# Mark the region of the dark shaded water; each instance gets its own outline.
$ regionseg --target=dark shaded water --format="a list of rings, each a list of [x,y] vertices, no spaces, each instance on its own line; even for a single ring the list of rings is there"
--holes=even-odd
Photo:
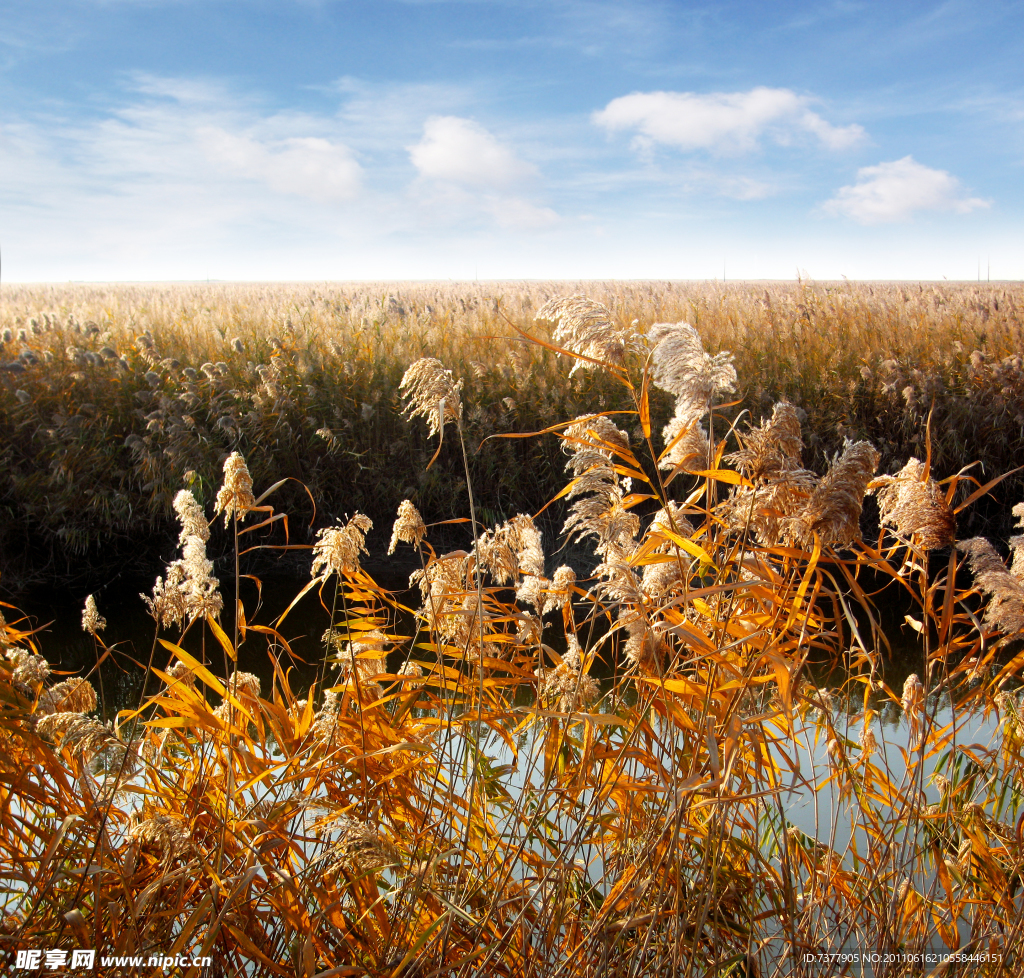
[[[143,689],[148,664],[164,669],[174,656],[155,640],[156,627],[140,594],[152,592],[152,579],[118,580],[95,592],[99,612],[110,622],[101,635],[109,654],[80,626],[85,595],[49,589],[26,594],[18,605],[32,627],[41,629],[34,638],[55,673],[88,676],[100,695],[106,715],[136,705],[144,694],[157,692],[157,681],[153,677]],[[238,651],[238,669],[259,675],[264,696],[271,693],[274,668],[268,650],[288,672],[290,685],[295,692],[303,695],[314,682],[331,682],[334,672],[324,665],[325,646],[321,638],[330,625],[330,606],[334,591],[333,579],[324,587],[322,596],[316,588],[305,594],[289,612],[279,631],[289,647],[285,648],[271,636],[250,631]],[[242,577],[239,591],[249,625],[273,626],[309,580],[290,573],[262,574],[261,588],[250,578]],[[892,646],[884,661],[884,678],[891,688],[899,690],[910,672],[924,672],[917,635],[902,624],[902,609],[892,608],[883,626]],[[233,668],[207,627],[198,622],[182,636],[177,628],[162,630],[158,637],[180,645],[208,666],[215,675],[223,676]],[[849,678],[845,660],[809,665],[808,678],[817,686],[839,690]],[[420,601],[419,591],[408,589],[408,568],[391,568],[388,576],[376,574],[401,604],[414,608]],[[234,633],[233,581],[223,574],[221,590],[225,607],[219,623],[230,637]],[[400,635],[412,635],[416,624],[411,613],[391,611],[387,630]],[[548,628],[544,641],[557,647],[556,629]],[[606,664],[595,663],[596,678],[611,671]],[[404,653],[395,652],[390,666],[396,670]],[[7,611],[7,619],[18,617]]]
[[[88,676],[93,683],[109,717],[116,711],[137,704],[144,693],[156,693],[159,683],[152,677],[144,690],[146,667],[151,663],[161,670],[173,661],[173,655],[155,640],[157,627],[139,593],[151,594],[152,580],[136,580],[114,584],[95,593],[99,612],[109,623],[100,634],[109,654],[80,626],[84,599],[78,595],[57,591],[29,593],[18,605],[32,626],[41,629],[34,639],[54,672]],[[290,611],[280,631],[287,643],[287,650],[271,636],[250,631],[239,646],[237,668],[260,676],[263,694],[270,695],[274,669],[268,651],[272,651],[288,674],[293,691],[303,692],[324,675],[324,649],[322,635],[329,627],[333,581],[324,588],[325,608],[317,589],[312,590]],[[248,625],[272,626],[307,582],[289,577],[264,578],[260,590],[252,580],[241,579],[240,594]],[[158,638],[178,644],[221,677],[233,668],[220,645],[200,621],[182,635],[178,628],[162,629]],[[234,634],[233,583],[225,580],[221,589],[225,606],[219,622],[230,638]]]

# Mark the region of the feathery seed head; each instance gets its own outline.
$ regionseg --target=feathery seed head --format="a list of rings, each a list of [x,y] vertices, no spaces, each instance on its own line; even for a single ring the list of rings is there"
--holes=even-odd
[[[709,469],[711,465],[711,451],[708,433],[701,421],[704,409],[695,410],[688,400],[681,399],[677,401],[675,413],[661,431],[666,447],[659,463],[660,469],[671,470],[678,467],[687,472],[695,472]]]
[[[84,716],[79,712],[51,713],[39,719],[35,728],[41,735],[54,742],[60,741],[60,747],[79,752],[82,756],[91,755],[115,743],[119,743],[113,733],[99,720]]]
[[[843,450],[833,461],[828,471],[811,493],[802,511],[783,522],[784,537],[806,546],[812,546],[814,534],[818,534],[823,546],[839,549],[847,546],[860,537],[859,521],[865,492],[879,460],[878,451],[867,441],[852,442],[848,440]]]
[[[459,421],[462,416],[461,394],[463,383],[461,379],[456,382],[451,371],[446,369],[438,359],[424,358],[413,363],[405,372],[400,387],[407,402],[405,412],[410,420],[421,415],[427,423],[431,436],[438,435],[447,421]]]
[[[900,536],[915,539],[924,550],[938,549],[951,545],[955,538],[956,518],[941,489],[934,479],[927,477],[924,464],[915,458],[911,458],[896,476],[880,476],[875,483],[882,526],[892,526]]]
[[[180,858],[189,853],[193,846],[190,834],[183,821],[179,817],[163,814],[158,814],[136,823],[129,828],[128,837],[143,848],[154,848],[160,850],[167,860]]]
[[[311,571],[311,577],[316,578],[322,569],[328,574],[353,574],[360,570],[359,553],[368,553],[364,541],[365,535],[373,526],[372,521],[363,514],[357,513],[343,526],[321,529],[317,535],[317,542],[312,550],[314,555]]]
[[[906,679],[902,690],[901,705],[906,714],[916,716],[922,708],[924,703],[924,688],[917,674],[912,672]]]
[[[690,538],[696,531],[684,514],[684,507],[675,501],[669,500],[666,505],[655,514],[647,531],[649,533],[672,533]],[[675,547],[670,543],[670,547],[659,546],[659,550],[663,549],[670,550]]]
[[[240,520],[255,507],[256,503],[252,490],[252,479],[243,456],[237,451],[231,453],[224,463],[224,482],[216,497],[215,508],[215,516],[223,512],[225,517],[225,527],[228,526],[231,516],[235,515]]]
[[[94,596],[90,594],[86,599],[82,617],[82,630],[88,632],[95,636],[98,631],[102,631],[106,626],[106,619],[99,615]]]
[[[641,615],[628,620],[627,629],[629,637],[624,647],[626,658],[643,672],[658,675],[666,650],[666,644],[659,634],[649,627]]]
[[[542,615],[557,608],[563,608],[572,601],[572,591],[576,582],[576,575],[574,569],[566,565],[562,565],[555,572],[547,588],[547,596],[542,609]]]
[[[47,713],[88,713],[95,709],[98,701],[95,690],[89,681],[83,678],[72,678],[56,684],[43,692],[39,698],[38,710]]]
[[[192,619],[208,616],[217,617],[223,608],[223,600],[219,593],[219,580],[212,575],[213,565],[206,555],[206,543],[199,536],[189,536],[185,541],[181,563],[184,573],[184,581],[182,586],[185,596],[187,614]]]
[[[388,551],[389,555],[393,554],[399,541],[411,544],[418,547],[426,534],[426,526],[417,508],[408,500],[403,500],[398,507],[397,519],[393,527],[393,531]]]
[[[988,540],[980,536],[956,543],[957,549],[967,555],[969,566],[975,580],[975,584],[989,599],[984,612],[984,620],[987,625],[1011,637],[1024,632],[1024,582],[1009,571]]]
[[[172,679],[173,684],[187,686],[191,688],[195,688],[195,672],[191,669],[183,662],[178,661],[169,666],[166,671],[167,675]]]
[[[350,678],[354,673],[360,683],[373,681],[386,670],[386,645],[389,641],[384,634],[377,630],[373,630],[354,634],[354,640],[349,642],[338,642],[336,646],[339,651],[335,664],[344,677]]]
[[[566,427],[562,439],[562,450],[569,454],[586,454],[596,451],[610,460],[615,453],[629,451],[629,435],[621,430],[605,415],[579,417]]]
[[[599,693],[598,684],[589,676],[580,671],[578,651],[574,660],[568,656],[554,669],[547,672],[544,677],[542,687],[544,695],[557,699],[557,709],[562,712],[573,713],[596,699]]]
[[[173,501],[173,507],[182,525],[182,529],[179,536],[179,546],[184,544],[189,536],[195,536],[206,542],[210,538],[209,524],[204,515],[203,510],[190,490],[183,489],[176,494]]]
[[[683,406],[687,414],[702,417],[708,410],[714,396],[734,391],[737,378],[732,355],[726,352],[711,357],[705,352],[699,334],[689,323],[680,322],[674,324],[664,323],[654,324],[648,334],[648,341],[652,346],[653,380],[655,385],[677,396],[677,414]]]
[[[181,560],[177,560],[168,565],[166,581],[163,577],[157,576],[153,589],[151,598],[143,593],[139,595],[147,605],[149,613],[161,627],[168,628],[175,624],[181,624],[187,613],[187,601],[184,589],[185,575]]]
[[[535,609],[538,613],[542,613],[544,602],[543,595],[549,582],[545,577],[526,574],[518,584],[516,590],[516,601],[521,605],[528,605]]]
[[[490,572],[495,581],[500,584],[505,584],[515,579],[520,573],[538,578],[543,576],[545,558],[541,543],[541,534],[530,516],[518,514],[509,521],[481,535],[476,544],[476,552],[481,566]]]
[[[15,665],[12,675],[12,680],[34,687],[45,681],[51,672],[49,662],[43,657],[20,648],[14,647],[7,650],[6,658]]]
[[[757,427],[751,427],[746,435],[740,436],[743,449],[726,457],[751,481],[769,479],[784,471],[800,467],[803,443],[801,425],[796,408],[785,400],[774,405],[772,418]]]
[[[345,870],[354,871],[361,874],[373,874],[398,862],[394,848],[383,841],[377,832],[369,826],[348,816],[343,816],[336,824],[341,830],[341,835],[325,856],[326,864],[323,874],[325,881],[335,880]]]
[[[235,671],[226,683],[226,690],[236,698],[246,698],[257,699],[260,693],[261,685],[259,678],[255,675],[250,673]]]
[[[638,351],[641,339],[633,326],[621,327],[611,322],[611,313],[605,306],[580,294],[548,300],[536,313],[535,319],[556,322],[557,326],[553,334],[555,342],[572,353],[595,360],[618,365],[623,363],[626,353]],[[596,365],[586,360],[577,360],[570,373],[570,378],[578,370],[592,370]]]
[[[868,722],[866,719],[860,735],[859,740],[862,751],[862,756],[865,760],[877,751],[877,740]]]

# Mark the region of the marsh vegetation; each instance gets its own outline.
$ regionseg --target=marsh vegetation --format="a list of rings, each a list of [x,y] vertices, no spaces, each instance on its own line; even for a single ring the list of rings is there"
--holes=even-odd
[[[535,431],[585,412],[632,408],[624,389],[601,373],[576,371],[541,345],[525,343],[512,326],[548,333],[532,317],[546,300],[568,292],[584,292],[607,307],[617,327],[686,321],[696,326],[709,350],[732,350],[739,379],[737,397],[755,419],[785,398],[801,412],[806,464],[821,470],[847,438],[869,440],[880,454],[880,471],[895,472],[909,456],[924,456],[925,420],[932,411],[932,465],[945,476],[979,462],[987,478],[1019,465],[1024,417],[1021,323],[1024,295],[1019,286],[803,284],[528,283],[233,286],[229,285],[4,287],[0,315],[0,585],[9,596],[34,583],[67,582],[84,595],[126,566],[150,576],[174,544],[173,497],[183,485],[209,506],[226,456],[236,450],[245,455],[257,486],[292,478],[277,499],[305,544],[317,529],[357,509],[375,522],[374,551],[386,544],[386,528],[400,501],[408,498],[433,519],[466,513],[463,462],[447,450],[427,469],[435,448],[424,429],[403,423],[398,386],[407,367],[422,357],[437,357],[463,381],[463,427],[480,513],[490,524],[539,510],[561,487],[563,472],[556,439],[487,439],[494,435]],[[1024,482],[1011,480],[993,506],[972,508],[973,529],[984,533],[1024,491]],[[651,387],[650,406],[656,432],[674,411],[671,395]],[[556,517],[541,517],[549,541],[561,528]],[[990,527],[1005,536],[1010,523]],[[213,556],[231,562],[227,548]]]
[[[967,431],[949,421],[999,378],[1010,393],[971,416],[978,437],[1013,409],[1015,298],[988,295],[987,353],[976,358],[980,298],[944,292],[886,292],[910,353],[884,359],[894,338],[864,319],[864,290],[807,288],[805,293],[712,290],[618,305],[613,297],[552,296],[531,311],[476,307],[454,328],[350,323],[350,353],[327,371],[329,329],[282,299],[280,336],[241,321],[222,331],[134,320],[132,346],[111,327],[36,322],[35,338],[69,330],[89,339],[19,370],[15,436],[56,447],[37,497],[63,506],[115,476],[145,493],[153,515],[124,513],[121,533],[149,532],[174,513],[178,553],[143,597],[154,623],[147,669],[156,691],[104,724],[90,676],[57,677],[44,640],[7,604],[0,630],[0,864],[3,947],[104,947],[111,953],[212,954],[219,974],[617,976],[821,974],[803,955],[849,948],[891,956],[874,974],[920,974],[902,955],[947,949],[983,957],[971,973],[1017,974],[1023,948],[1020,638],[1024,625],[1024,537],[990,540],[966,531],[972,512],[1010,481],[946,465]],[[288,611],[256,626],[240,586],[255,559],[301,544],[309,564],[295,597],[316,593],[330,615],[317,682],[295,689]],[[284,512],[330,490],[330,465],[374,465],[379,454],[398,494],[378,550],[415,556],[411,599],[379,585],[364,567],[379,521],[343,492],[329,511],[347,509],[304,542]],[[843,413],[845,441],[808,444],[807,425],[839,404],[893,412],[877,446]],[[894,686],[881,607],[899,597],[919,646],[919,669]],[[787,322],[804,337],[746,327],[722,350],[726,309],[776,317],[788,294],[806,308]],[[81,620],[99,659],[119,656],[117,610],[87,600]],[[793,794],[831,792],[836,803],[812,831],[791,818]],[[536,508],[493,511],[548,486],[561,475],[545,503],[557,535],[545,537]],[[954,302],[963,311],[959,352],[933,329],[936,309]],[[861,339],[829,340],[815,317],[840,310]],[[566,538],[593,551],[585,572],[561,559]],[[844,691],[817,684],[812,664],[838,663]],[[260,648],[273,666],[269,683],[239,667]],[[113,429],[137,413],[140,392],[149,414],[144,434]],[[56,405],[77,423],[27,430]],[[903,748],[886,750],[883,713],[901,724]],[[358,468],[367,500],[391,491]],[[524,496],[494,494],[504,478],[525,480]],[[814,400],[828,363],[834,399]],[[865,498],[875,507],[877,530],[863,532]],[[547,459],[535,478],[507,467]],[[771,372],[791,385],[767,402]],[[351,447],[369,430],[382,439],[373,450]],[[971,735],[986,717],[994,737],[979,744]],[[231,556],[223,573],[209,558],[215,547]],[[186,652],[183,636],[200,634],[201,653]],[[94,502],[95,527],[117,516]],[[892,462],[904,441],[921,452]]]

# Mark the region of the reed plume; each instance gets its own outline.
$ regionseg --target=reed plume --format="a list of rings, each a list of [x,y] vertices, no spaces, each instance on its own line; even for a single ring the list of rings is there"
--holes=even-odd
[[[557,608],[563,608],[571,604],[573,591],[576,583],[576,574],[572,567],[563,565],[558,567],[552,577],[546,590],[547,595],[540,613],[545,614]]]
[[[44,682],[49,675],[51,670],[49,662],[42,656],[18,647],[8,647],[6,657],[15,667],[12,674],[12,680],[34,687]]]
[[[244,458],[238,451],[230,453],[223,466],[224,478],[222,485],[217,494],[214,511],[215,516],[224,513],[224,524],[227,528],[232,515],[241,520],[256,507],[256,502],[253,492],[253,481]]]
[[[723,514],[733,528],[750,527],[759,543],[771,543],[781,538],[785,522],[797,516],[807,502],[818,480],[814,473],[802,468],[801,455],[803,446],[801,424],[796,408],[785,400],[774,404],[772,417],[758,426],[750,426],[745,434],[736,434],[742,448],[725,457],[754,485],[739,487],[726,502]]]
[[[819,537],[822,545],[836,549],[847,547],[860,538],[859,522],[865,493],[879,460],[878,452],[866,441],[852,442],[848,440],[843,450],[833,460],[827,472],[816,485],[801,512],[783,521],[783,533],[787,539],[808,547],[813,546],[815,534]]]
[[[42,736],[57,743],[63,748],[77,753],[87,758],[108,747],[119,742],[110,729],[97,719],[83,716],[80,712],[51,713],[39,718],[36,724],[36,731]]]
[[[1010,546],[1012,555],[1011,572],[1016,578],[1024,580],[1024,536],[1020,535],[1011,536],[1008,542]],[[1024,503],[1017,503],[1012,509],[1012,514],[1018,518],[1014,526],[1019,529],[1024,528]]]
[[[705,351],[699,334],[688,322],[654,324],[646,336],[652,349],[652,378],[656,386],[676,396],[676,415],[680,417],[701,417],[708,411],[712,401],[718,395],[734,391],[737,378],[732,355],[726,351],[711,357]]]
[[[376,629],[355,634],[351,641],[341,641],[337,640],[338,630],[331,630],[337,651],[335,662],[336,666],[346,678],[354,677],[360,683],[375,682],[377,677],[386,671],[386,647],[388,640],[385,635]]]
[[[468,563],[467,554],[461,550],[433,559],[424,569],[414,571],[410,577],[410,587],[418,586],[421,592],[422,604],[420,611],[429,628],[437,632],[447,643],[456,643],[465,632],[465,619],[461,612],[461,605],[469,587],[467,579]]]
[[[165,576],[157,576],[151,597],[140,594],[150,614],[158,624],[165,628],[207,616],[216,618],[223,609],[223,599],[219,592],[219,581],[213,574],[213,564],[206,554],[206,543],[209,539],[209,525],[192,493],[182,489],[175,495],[174,508],[182,525],[179,542],[182,547],[182,557],[166,566]]]
[[[95,636],[97,632],[102,631],[106,626],[106,619],[99,615],[94,596],[90,594],[86,599],[82,617],[82,630],[88,632]]]
[[[440,361],[434,358],[423,358],[412,364],[405,372],[400,385],[400,389],[407,401],[405,412],[409,420],[421,415],[427,423],[431,436],[437,436],[448,421],[458,422],[462,417],[461,392],[464,384],[461,379],[456,382],[451,371],[446,369]]]
[[[88,713],[96,709],[98,701],[94,686],[85,678],[72,678],[56,684],[42,692],[39,698],[37,710],[42,713]]]
[[[895,476],[879,476],[874,483],[882,526],[890,526],[903,538],[912,539],[924,550],[940,549],[951,545],[956,537],[956,518],[940,486],[930,477],[924,464],[912,457]]]
[[[359,554],[368,552],[365,546],[365,535],[373,526],[372,521],[363,514],[356,513],[344,526],[320,529],[317,535],[317,541],[313,548],[313,560],[311,568],[311,577],[316,578],[322,570],[327,574],[354,574],[360,571]]]
[[[404,500],[399,504],[397,518],[393,526],[393,531],[388,550],[388,555],[392,555],[395,551],[399,541],[419,547],[426,534],[426,526],[417,508],[408,500]]]
[[[168,861],[179,859],[191,854],[194,850],[192,838],[183,820],[177,816],[160,813],[135,822],[130,826],[127,837],[144,849],[156,849]]]
[[[204,542],[208,542],[210,538],[210,523],[205,517],[203,510],[190,490],[183,489],[176,494],[173,501],[173,507],[182,526],[179,536],[179,546],[183,546],[189,536],[196,536]]]
[[[697,472],[709,469],[712,462],[710,441],[708,432],[701,420],[705,410],[695,411],[687,400],[678,402],[675,413],[662,430],[662,435],[666,448],[659,462],[659,467],[664,470],[673,470],[678,469],[685,472]]]
[[[746,478],[754,482],[770,481],[782,473],[800,468],[803,444],[801,423],[796,408],[787,401],[780,401],[774,405],[771,419],[758,426],[751,426],[745,434],[737,435],[742,449],[726,456],[726,460],[734,464]]]
[[[1024,582],[1009,571],[989,541],[981,536],[957,542],[957,549],[966,554],[976,587],[989,599],[985,607],[983,620],[992,628],[1011,638],[1018,636],[1024,629]]]
[[[384,842],[376,831],[368,825],[349,816],[342,816],[335,824],[341,834],[324,856],[325,865],[322,876],[329,881],[336,880],[344,872],[355,872],[361,874],[373,874],[398,863],[394,847]]]
[[[552,339],[565,349],[581,357],[621,366],[627,353],[639,349],[639,335],[632,326],[624,328],[613,323],[610,311],[603,305],[583,295],[578,294],[548,300],[538,310],[534,319],[557,323]],[[570,372],[570,378],[579,370],[591,370],[596,365],[587,360],[578,359]]]
[[[568,650],[558,665],[545,673],[542,684],[542,693],[556,701],[556,709],[562,712],[573,713],[597,699],[599,692],[598,684],[588,675],[582,671],[582,654],[578,641],[574,635],[568,635]]]
[[[541,541],[542,536],[531,517],[519,513],[507,522],[487,531],[479,537],[476,543],[476,554],[482,568],[488,571],[497,584],[506,584],[517,579],[520,574],[538,578],[543,577],[545,558]]]

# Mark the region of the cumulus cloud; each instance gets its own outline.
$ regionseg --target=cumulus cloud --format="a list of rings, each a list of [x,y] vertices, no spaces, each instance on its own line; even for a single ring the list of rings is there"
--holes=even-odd
[[[453,116],[437,116],[427,119],[421,141],[409,149],[411,160],[422,176],[477,188],[507,188],[523,182],[536,174],[535,168],[521,159],[509,148],[501,143],[487,130],[472,120]]]
[[[726,155],[755,151],[763,137],[769,136],[782,145],[797,136],[809,133],[828,149],[839,150],[851,147],[864,139],[865,132],[860,125],[834,126],[811,109],[811,99],[787,89],[758,87],[746,92],[700,94],[689,92],[665,92],[635,93],[615,99],[591,117],[594,122],[610,131],[635,130],[638,134],[633,143],[639,149],[662,143],[686,151],[705,150]]]
[[[228,168],[240,176],[262,182],[276,192],[301,196],[325,202],[350,200],[360,189],[362,170],[345,145],[319,137],[294,137],[268,142],[214,127],[204,127],[197,135],[210,160]]]
[[[436,215],[444,214],[450,222],[471,222],[482,217],[508,230],[536,231],[556,224],[562,219],[553,209],[533,203],[516,192],[520,187],[538,176],[537,168],[522,159],[509,147],[473,120],[455,116],[431,116],[425,123],[422,138],[417,144],[407,147],[411,160],[426,184],[421,187],[421,200]]]
[[[862,224],[892,223],[910,219],[915,211],[950,211],[961,214],[990,206],[990,201],[966,195],[959,180],[946,171],[931,168],[919,163],[909,155],[901,159],[858,169],[856,183],[840,188],[834,197],[823,204],[821,209],[828,214],[848,217]]]

